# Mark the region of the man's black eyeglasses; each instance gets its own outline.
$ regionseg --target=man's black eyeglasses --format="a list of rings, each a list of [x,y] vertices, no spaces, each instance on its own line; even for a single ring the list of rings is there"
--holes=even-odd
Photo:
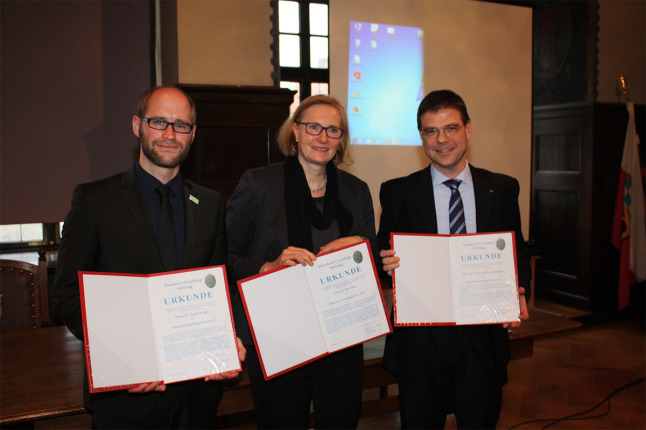
[[[171,125],[173,130],[177,133],[187,134],[191,132],[194,126],[193,124],[189,124],[181,122],[170,122],[160,119],[145,118],[141,118],[141,120],[147,123],[150,128],[158,130],[166,130],[169,125]]]

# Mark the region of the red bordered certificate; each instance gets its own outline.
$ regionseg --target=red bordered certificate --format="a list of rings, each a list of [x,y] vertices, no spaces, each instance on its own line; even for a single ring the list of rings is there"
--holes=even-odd
[[[205,377],[212,374],[241,369],[224,266],[215,266],[203,268],[146,275],[87,272],[79,272],[79,279],[86,354],[90,393],[135,387],[143,383],[158,381],[169,383]]]
[[[301,266],[283,267],[239,281],[239,289],[248,320],[259,356],[265,379],[269,379],[339,350],[353,346],[386,334],[392,331],[368,241],[362,242],[330,253],[318,255],[314,266]]]
[[[391,244],[400,260],[400,267],[393,271],[393,307],[395,326],[426,325],[459,325],[501,323],[520,321],[520,313],[515,242],[515,232],[499,232],[458,235],[442,235],[391,233]]]

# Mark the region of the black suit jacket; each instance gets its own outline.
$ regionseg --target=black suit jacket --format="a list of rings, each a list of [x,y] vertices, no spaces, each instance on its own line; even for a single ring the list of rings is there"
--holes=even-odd
[[[56,276],[50,292],[50,301],[53,314],[62,319],[75,336],[83,341],[83,326],[81,314],[78,277],[78,271],[93,271],[144,274],[163,272],[164,266],[148,210],[139,188],[133,169],[106,179],[77,186],[73,194],[71,210],[66,217],[58,256]],[[218,192],[184,180],[185,240],[180,269],[226,264],[226,249],[223,199]],[[146,416],[152,409],[161,394],[130,395],[125,391],[120,391],[90,395],[86,381],[84,394],[86,408],[97,411],[105,415],[137,420]],[[193,385],[196,399],[191,399],[206,408],[216,406],[222,394],[219,383],[205,383],[202,379],[189,382]],[[115,319],[120,311],[115,308]]]
[[[485,361],[497,375],[501,384],[507,381],[506,369],[510,356],[508,333],[501,325],[480,325],[465,327],[415,327],[395,328],[393,333],[387,337],[384,355],[384,367],[397,376],[399,384],[411,384],[420,378],[429,364],[429,354],[442,354],[442,346],[454,341],[459,329],[461,336],[467,336],[480,359]],[[421,233],[436,234],[438,230],[430,166],[406,177],[391,180],[382,184],[380,195],[382,213],[378,237],[379,249],[390,249],[390,233]],[[526,293],[529,298],[529,282],[531,278],[528,252],[522,235],[520,213],[518,205],[519,185],[517,180],[506,175],[494,173],[470,165],[475,195],[477,232],[514,231],[516,238],[519,284],[527,289]],[[430,338],[439,347],[432,352],[428,347]]]
[[[257,274],[265,262],[274,261],[289,244],[288,239],[285,202],[285,175],[283,162],[255,169],[247,170],[243,175],[232,197],[228,200],[226,220],[228,243],[228,273],[230,282],[235,281]],[[375,234],[374,211],[370,192],[366,183],[345,171],[338,170],[339,194],[340,201],[353,217],[353,224],[347,236],[357,235],[369,238],[372,246],[376,243]],[[234,301],[237,334],[246,346],[253,344],[245,315],[238,295]]]

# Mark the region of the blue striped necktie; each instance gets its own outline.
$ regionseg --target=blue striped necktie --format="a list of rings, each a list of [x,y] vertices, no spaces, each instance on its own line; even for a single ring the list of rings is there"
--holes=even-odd
[[[450,234],[459,234],[466,233],[466,225],[464,213],[464,209],[460,193],[458,188],[462,181],[455,179],[449,179],[444,182],[444,184],[451,189],[451,195],[449,203],[449,214]]]

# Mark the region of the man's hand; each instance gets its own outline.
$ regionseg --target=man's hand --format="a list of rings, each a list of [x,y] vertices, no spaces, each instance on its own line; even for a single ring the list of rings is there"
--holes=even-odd
[[[238,349],[238,353],[239,359],[242,363],[245,360],[246,356],[246,349],[243,344],[239,338],[236,338]]]
[[[205,377],[205,381],[219,381],[227,379],[233,379],[239,376],[239,371],[228,371],[220,373],[210,375]],[[246,354],[246,349],[239,338],[236,338],[237,343],[239,360],[242,362],[245,360]]]
[[[529,319],[529,315],[527,305],[525,294],[525,288],[519,286],[519,297],[520,313],[519,317],[521,321],[519,322],[507,323],[503,324],[504,329],[510,326],[513,328],[517,328],[520,327],[522,321]]]
[[[154,381],[156,382],[146,383],[142,384],[137,387],[128,389],[128,393],[135,394],[142,394],[154,391],[159,392],[164,392],[167,386],[160,381]]]
[[[392,276],[392,271],[400,266],[399,262],[400,258],[395,255],[395,249],[391,249],[387,250],[380,250],[380,256],[382,259],[383,270],[387,272],[389,276]]]

